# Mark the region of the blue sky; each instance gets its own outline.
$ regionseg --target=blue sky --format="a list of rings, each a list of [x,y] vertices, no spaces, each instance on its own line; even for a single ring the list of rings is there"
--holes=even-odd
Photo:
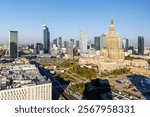
[[[94,36],[98,36],[104,33],[108,32],[111,17],[113,16],[115,21],[116,30],[119,34],[121,38],[126,36],[133,45],[137,45],[137,38],[140,34],[145,37],[145,42],[146,46],[150,46],[150,0],[0,0],[0,43],[8,43],[9,37],[8,35],[11,28],[12,27],[19,32],[19,43],[31,43],[42,42],[42,26],[45,21],[51,33],[51,40],[57,37],[61,36],[65,40],[69,40],[70,38],[79,39],[79,29],[86,29],[88,32],[88,36],[92,41]]]

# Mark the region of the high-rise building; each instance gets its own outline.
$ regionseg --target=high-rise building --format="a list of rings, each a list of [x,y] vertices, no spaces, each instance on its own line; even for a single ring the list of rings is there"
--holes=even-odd
[[[106,35],[104,34],[103,33],[100,37],[100,50],[106,47]]]
[[[44,52],[45,54],[49,54],[50,46],[50,34],[49,29],[44,23],[43,28],[43,46]]]
[[[123,38],[122,43],[122,48],[126,53],[129,47],[129,42],[127,38]]]
[[[74,39],[70,39],[70,42],[74,44]]]
[[[79,48],[79,44],[80,46],[79,41],[79,40],[76,40],[76,47]]]
[[[94,47],[96,50],[100,50],[100,37],[94,37]]]
[[[115,28],[113,19],[111,19],[111,22],[109,31],[106,35],[106,48],[102,49],[101,55],[107,60],[107,59],[110,60],[116,60],[114,61],[119,60],[123,60],[124,58],[124,52],[121,48],[120,50],[119,43],[119,37],[118,33],[115,32]]]
[[[34,49],[34,44],[32,44],[30,45],[29,46],[30,49]]]
[[[61,49],[62,47],[62,38],[60,36],[58,40],[58,45],[59,45]]]
[[[53,45],[54,43],[57,47],[57,38],[53,40]]]
[[[64,41],[64,46],[66,49],[67,45],[67,41]]]
[[[18,56],[18,32],[16,31],[10,31],[10,37],[9,50],[9,54],[11,58],[17,58]]]
[[[73,59],[73,43],[71,42],[67,42],[66,53],[67,54],[69,59]]]
[[[83,55],[87,53],[87,47],[88,41],[87,32],[85,30],[81,30],[80,33],[80,55],[83,56],[85,56]]]
[[[138,36],[138,53],[142,55],[144,54],[144,37],[142,36]]]
[[[43,44],[41,43],[36,43],[36,54],[40,54],[40,51],[43,51]]]

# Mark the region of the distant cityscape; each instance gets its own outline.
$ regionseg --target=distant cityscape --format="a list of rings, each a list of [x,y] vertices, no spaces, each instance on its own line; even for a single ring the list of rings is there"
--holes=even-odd
[[[145,47],[144,35],[137,35],[137,48],[132,45],[127,37],[120,39],[119,34],[115,30],[115,23],[113,17],[110,22],[110,25],[108,33],[104,33],[100,35],[93,37],[93,40],[88,40],[88,32],[84,29],[80,30],[80,41],[72,38],[68,41],[64,40],[60,37],[53,39],[50,38],[51,34],[47,25],[43,23],[43,43],[29,44],[18,44],[19,37],[18,39],[19,32],[15,30],[10,30],[9,35],[9,44],[4,44],[0,45],[0,99],[3,100],[146,100],[150,100],[150,47]]]

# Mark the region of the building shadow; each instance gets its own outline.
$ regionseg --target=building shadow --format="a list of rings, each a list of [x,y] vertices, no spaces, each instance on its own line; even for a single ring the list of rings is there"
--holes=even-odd
[[[144,99],[150,100],[150,78],[149,78],[145,76],[136,74],[131,74],[133,75],[129,75],[127,76],[128,78],[132,83],[135,87],[134,86],[134,91],[138,90],[138,92],[139,90],[142,95],[141,96],[143,95],[144,97]]]
[[[35,65],[38,69],[41,75],[45,77],[46,80],[51,80],[52,86],[52,100],[57,100],[62,99],[69,100],[70,98],[70,97],[67,91],[66,90],[68,87],[70,83],[70,81],[66,81],[62,79],[62,78],[58,76],[53,76],[55,75],[51,74],[49,70],[44,68],[45,67],[40,66],[40,64],[34,61],[30,61],[30,63]]]
[[[85,100],[113,100],[113,98],[111,88],[108,80],[104,79],[94,79],[96,80],[91,80],[91,82],[86,83],[85,86],[85,90],[84,90],[82,99]]]
[[[58,76],[54,76],[53,78],[52,85],[52,100],[70,100],[69,95],[70,95],[68,91],[66,90],[68,87],[70,83],[70,81],[66,81],[62,79],[62,78]]]

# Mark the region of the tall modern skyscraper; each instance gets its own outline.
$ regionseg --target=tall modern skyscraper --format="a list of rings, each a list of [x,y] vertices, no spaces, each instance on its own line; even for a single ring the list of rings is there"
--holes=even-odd
[[[74,39],[70,39],[70,42],[74,44]]]
[[[100,50],[100,37],[94,37],[94,47],[96,50]]]
[[[79,40],[76,40],[76,47],[79,48],[79,44],[80,46],[79,41]]]
[[[104,34],[103,33],[100,37],[100,50],[106,47],[106,35]]]
[[[67,54],[69,59],[73,59],[73,43],[71,42],[67,42],[66,53]]]
[[[44,23],[43,28],[43,45],[44,53],[47,54],[49,53],[50,47],[50,34],[49,29]]]
[[[107,60],[107,59],[110,60],[116,60],[114,61],[119,60],[123,60],[124,58],[124,54],[123,50],[119,47],[119,37],[118,33],[115,32],[115,27],[113,19],[111,19],[111,22],[109,31],[106,35],[106,48],[102,49],[101,55]]]
[[[58,43],[60,47],[61,49],[62,47],[62,38],[60,37],[59,36]]]
[[[129,46],[129,42],[127,38],[123,38],[122,43],[122,49],[126,52],[128,50]]]
[[[53,40],[53,45],[54,43],[57,47],[57,38]]]
[[[83,55],[87,53],[87,47],[88,41],[87,32],[85,30],[81,30],[80,33],[80,55],[83,56],[85,56]]]
[[[64,47],[66,48],[67,47],[67,43],[69,42],[65,41],[64,42]]]
[[[40,54],[40,51],[44,50],[43,49],[43,44],[41,43],[36,43],[36,54]]]
[[[18,32],[16,31],[10,31],[10,35],[9,39],[10,37],[9,50],[9,54],[11,58],[17,58],[18,56]]]
[[[142,36],[138,36],[138,53],[142,55],[144,54],[144,37]]]

